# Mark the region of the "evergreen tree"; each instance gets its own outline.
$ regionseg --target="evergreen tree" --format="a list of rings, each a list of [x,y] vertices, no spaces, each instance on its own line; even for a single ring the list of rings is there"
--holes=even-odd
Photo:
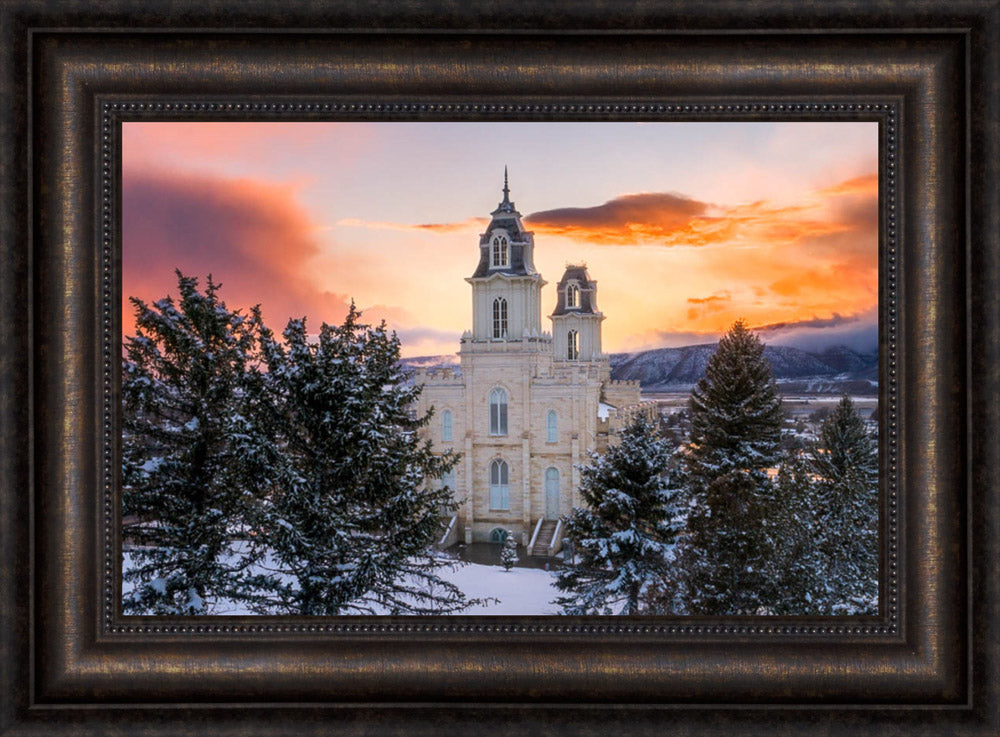
[[[254,553],[239,541],[246,538],[245,522],[258,484],[267,477],[266,462],[251,446],[243,409],[244,383],[260,328],[259,314],[255,311],[248,317],[228,309],[218,296],[219,285],[208,278],[204,292],[199,291],[197,280],[177,272],[180,301],[167,296],[150,306],[132,297],[136,315],[136,336],[127,338],[122,374],[123,408],[123,515],[135,515],[139,522],[128,529],[137,546],[130,550],[131,564],[123,579],[134,587],[123,599],[125,613],[180,614],[206,614],[209,601],[220,598],[241,601],[246,594]]]
[[[517,544],[516,540],[512,532],[508,530],[502,547],[500,556],[502,565],[506,571],[510,571],[518,561]]]
[[[260,390],[254,393],[269,410],[260,414],[281,449],[282,464],[278,486],[268,498],[259,521],[268,538],[274,572],[279,575],[262,610],[274,613],[325,615],[387,611],[391,613],[445,613],[459,611],[470,603],[456,587],[434,573],[445,564],[429,551],[440,530],[440,510],[454,507],[449,489],[426,489],[426,478],[439,478],[458,461],[452,453],[436,457],[416,433],[431,418],[411,416],[421,388],[408,381],[399,364],[399,340],[382,325],[374,328],[359,323],[359,312],[352,306],[342,326],[322,325],[316,342],[307,338],[304,320],[290,320],[281,344],[266,330],[262,342],[268,372],[259,374]]]
[[[873,613],[877,612],[878,578],[878,469],[877,445],[848,396],[844,396],[836,409],[823,423],[817,444],[812,455],[812,470],[817,478],[819,526],[822,533],[818,543],[827,560],[826,577],[829,613]]]
[[[693,479],[706,484],[731,472],[760,474],[763,470],[777,465],[780,458],[780,436],[783,417],[780,398],[770,365],[764,357],[764,343],[741,321],[737,321],[719,343],[716,351],[707,363],[705,375],[693,389],[690,404],[690,450],[688,458],[688,470]]]
[[[590,464],[581,468],[581,495],[587,506],[574,509],[565,522],[565,533],[575,547],[576,565],[561,572],[556,583],[558,589],[568,594],[554,600],[568,614],[638,614],[650,611],[649,592],[660,585],[669,572],[671,547],[677,531],[677,492],[667,486],[665,475],[670,456],[669,445],[656,435],[653,425],[640,414],[622,430],[619,443],[610,447],[603,455],[593,454]]]
[[[861,483],[871,488],[877,488],[878,472],[877,443],[865,427],[865,423],[850,397],[844,395],[835,410],[826,417],[820,429],[817,450],[814,454],[813,468],[820,477],[833,483],[841,482],[854,477]]]
[[[779,497],[766,472],[778,464],[780,456],[781,404],[770,365],[764,358],[764,345],[741,321],[736,322],[719,343],[690,399],[691,431],[684,468],[689,496],[688,527],[681,561],[687,608],[691,614],[753,614],[770,609],[773,602],[766,592],[774,578],[775,550],[783,533],[779,526]]]
[[[772,542],[773,558],[770,567],[772,577],[762,594],[769,613],[781,615],[817,615],[830,613],[827,609],[828,588],[826,579],[827,559],[819,543],[823,530],[819,512],[819,489],[813,478],[809,465],[800,451],[794,450],[783,462],[775,482],[775,502],[772,508],[772,524],[777,533]]]

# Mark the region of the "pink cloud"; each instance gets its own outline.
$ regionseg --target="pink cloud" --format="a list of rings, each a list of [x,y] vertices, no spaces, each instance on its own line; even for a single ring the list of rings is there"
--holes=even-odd
[[[346,312],[347,297],[322,290],[309,276],[309,266],[320,250],[314,237],[317,227],[296,200],[294,188],[247,179],[233,180],[209,177],[140,173],[132,169],[123,175],[123,295],[150,301],[176,291],[175,269],[202,278],[209,274],[224,286],[220,293],[229,306],[245,308],[261,303],[267,324],[279,331],[290,317],[308,316],[313,324],[339,321]],[[134,331],[133,315],[126,301],[123,305],[123,331],[127,335]]]

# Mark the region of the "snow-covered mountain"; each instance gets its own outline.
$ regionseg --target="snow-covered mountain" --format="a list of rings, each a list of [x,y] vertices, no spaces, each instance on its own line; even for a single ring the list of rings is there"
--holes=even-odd
[[[775,375],[785,391],[800,391],[814,393],[840,392],[875,393],[878,363],[876,354],[859,353],[845,346],[830,347],[821,353],[811,353],[793,347],[767,345],[763,356],[771,363]],[[622,380],[639,380],[644,389],[651,391],[665,391],[689,388],[704,375],[706,365],[716,348],[715,343],[681,347],[655,349],[634,353],[617,353],[610,356],[612,378]]]
[[[422,356],[402,358],[399,363],[408,368],[415,369],[453,367],[457,368],[459,364],[459,359],[457,354],[447,354],[443,355],[438,355]]]
[[[764,356],[771,364],[782,390],[789,393],[832,393],[873,394],[877,392],[878,358],[876,353],[860,353],[844,345],[830,347],[817,354],[792,347],[766,345]],[[714,343],[671,348],[653,349],[639,352],[610,354],[611,375],[614,380],[637,380],[646,391],[675,391],[689,389],[704,375],[706,364],[717,347]],[[402,363],[410,368],[457,367],[457,356],[453,355],[425,356],[402,359]]]

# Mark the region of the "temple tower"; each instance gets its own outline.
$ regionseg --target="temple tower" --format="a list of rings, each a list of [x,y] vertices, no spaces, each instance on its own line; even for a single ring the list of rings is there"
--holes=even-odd
[[[505,167],[503,199],[491,214],[492,218],[485,232],[479,236],[479,262],[472,276],[465,280],[472,285],[473,309],[473,328],[465,337],[475,343],[492,342],[511,342],[511,349],[518,350],[520,342],[541,337],[541,289],[546,283],[535,269],[533,261],[533,234],[525,229],[521,221],[521,216],[510,199],[507,172]]]
[[[555,361],[597,361],[603,358],[601,342],[601,326],[604,316],[597,308],[596,291],[596,281],[592,280],[583,264],[577,265],[570,264],[566,269],[557,287],[557,305],[551,317],[554,357]]]

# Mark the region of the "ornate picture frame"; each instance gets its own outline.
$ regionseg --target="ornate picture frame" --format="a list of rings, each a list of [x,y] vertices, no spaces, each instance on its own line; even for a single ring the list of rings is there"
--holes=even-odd
[[[1000,8],[995,2],[923,3],[910,8],[871,10],[847,1],[800,9],[793,3],[752,3],[742,6],[558,4],[529,12],[490,2],[466,6],[370,4],[363,9],[302,3],[278,11],[261,4],[109,3],[91,11],[70,3],[17,2],[3,7],[3,85],[12,103],[2,112],[3,372],[0,538],[7,564],[0,571],[2,734],[189,734],[210,727],[220,734],[460,732],[478,724],[572,734],[624,729],[632,733],[799,734],[821,718],[832,733],[863,734],[889,727],[908,734],[993,734],[998,728],[997,397],[998,119]],[[880,615],[862,618],[433,618],[121,617],[118,494],[120,289],[120,125],[132,119],[207,119],[395,120],[866,119],[880,124],[880,390],[882,549]]]

